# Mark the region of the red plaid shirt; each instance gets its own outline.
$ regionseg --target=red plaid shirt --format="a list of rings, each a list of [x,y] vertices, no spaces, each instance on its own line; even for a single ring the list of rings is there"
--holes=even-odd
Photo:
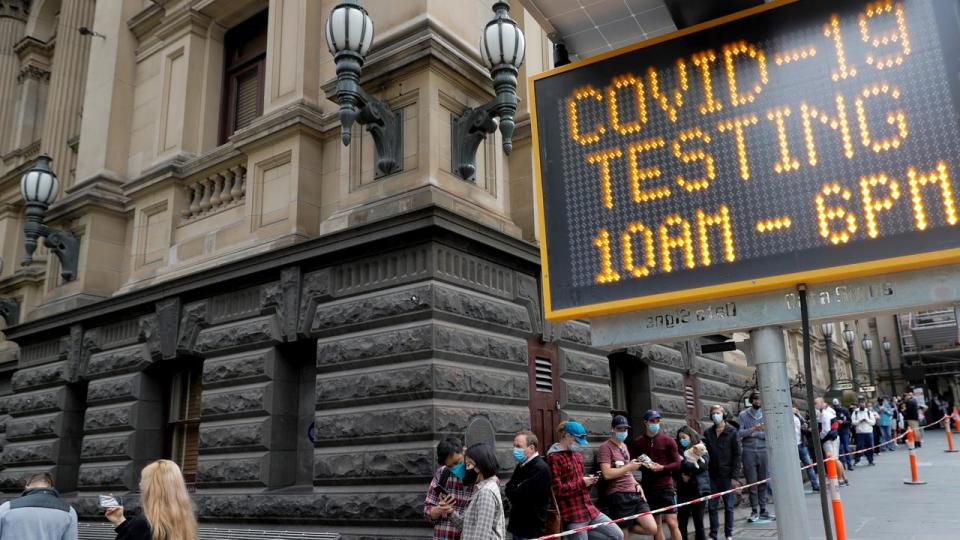
[[[592,502],[589,496],[589,490],[584,481],[583,458],[580,453],[567,450],[552,452],[547,455],[546,460],[550,467],[552,475],[552,486],[562,523],[582,523],[589,522],[598,516],[599,512]]]
[[[430,519],[429,511],[440,503],[435,490],[446,467],[442,466],[437,469],[428,489],[423,508],[424,516],[434,527],[433,540],[458,540],[461,535],[460,529],[447,517],[443,517],[435,521]],[[465,486],[461,480],[452,474],[448,474],[443,486],[447,494],[451,495],[455,499],[453,507],[458,512],[462,514],[466,508],[473,494],[474,486]]]

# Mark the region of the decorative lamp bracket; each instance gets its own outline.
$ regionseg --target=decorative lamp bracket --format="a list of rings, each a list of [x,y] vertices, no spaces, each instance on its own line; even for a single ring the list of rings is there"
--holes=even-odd
[[[14,298],[0,298],[0,316],[5,322],[7,328],[19,324],[20,310],[20,301]]]
[[[495,132],[498,126],[496,111],[497,100],[495,100],[476,108],[466,108],[461,116],[451,118],[451,152],[452,168],[461,178],[472,182],[476,182],[476,154],[481,143],[486,140],[487,136]]]

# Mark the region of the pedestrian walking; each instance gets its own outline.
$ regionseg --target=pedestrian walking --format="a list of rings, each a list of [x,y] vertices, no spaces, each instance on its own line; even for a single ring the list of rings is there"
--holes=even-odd
[[[725,409],[720,405],[713,405],[710,410],[710,417],[713,425],[704,432],[703,440],[710,458],[708,465],[708,473],[711,493],[718,493],[731,490],[741,468],[741,450],[736,428],[728,424],[725,418]],[[719,506],[722,500],[724,507],[724,539],[731,540],[733,535],[735,494],[730,493],[708,501],[710,528],[709,539],[718,540],[719,522]]]
[[[882,445],[881,450],[888,451],[894,451],[896,447],[892,442],[892,429],[894,424],[896,412],[890,403],[890,399],[885,397],[880,400],[877,407],[877,411],[879,415],[878,425],[880,429],[881,443]]]
[[[813,462],[804,441],[804,431],[810,432],[809,424],[800,414],[797,407],[793,407],[794,426],[798,450],[800,460],[803,466],[811,465]],[[813,491],[818,493],[819,489],[819,483],[815,467],[810,467],[805,470]]]
[[[628,438],[629,422],[625,416],[617,415],[611,421],[611,437],[600,446],[597,453],[597,460],[603,479],[603,489],[600,495],[606,506],[608,515],[614,520],[650,511],[643,489],[634,476],[634,472],[641,468],[641,461],[632,458],[625,442]],[[639,518],[623,521],[619,525],[626,539],[631,533],[643,535],[655,535],[657,530],[655,518],[651,515],[646,515]]]
[[[61,499],[58,492],[54,487],[53,477],[48,473],[41,473],[30,476],[20,497],[0,505],[0,540],[78,540],[78,519],[76,511],[67,503]]]
[[[563,531],[570,531],[587,525],[608,522],[609,518],[595,507],[589,496],[590,489],[598,480],[598,475],[584,476],[583,459],[580,450],[589,443],[585,438],[586,430],[580,423],[573,421],[561,422],[557,429],[558,442],[551,446],[546,457],[551,473],[552,490],[559,510]],[[617,525],[611,523],[586,532],[579,532],[563,537],[571,540],[623,540],[623,533]]]
[[[914,433],[915,445],[919,449],[922,445],[922,432],[920,429],[920,408],[912,393],[909,392],[904,394],[900,409],[905,421],[907,427],[912,429]]]
[[[549,467],[539,453],[539,440],[531,431],[521,431],[514,436],[513,457],[518,463],[509,481],[505,487],[505,493],[511,505],[510,517],[507,530],[512,536],[513,540],[523,540],[540,537],[545,534],[547,512],[552,499],[551,492],[551,476]]]
[[[458,438],[450,437],[438,443],[436,450],[439,467],[436,471],[428,488],[424,503],[423,514],[427,521],[433,525],[433,540],[458,540],[460,533],[458,527],[449,520],[449,514],[443,506],[450,506],[454,511],[463,512],[471,498],[474,486],[464,484],[463,480],[466,472],[463,443]],[[440,504],[446,500],[446,505]]]
[[[675,439],[660,431],[661,414],[655,410],[649,410],[644,413],[645,432],[634,440],[635,455],[647,455],[651,461],[643,466],[648,470],[643,472],[641,484],[650,506],[654,509],[670,507],[676,504],[677,496],[672,474],[680,470],[680,457]],[[653,538],[657,540],[664,540],[664,522],[670,530],[671,538],[678,538],[680,534],[675,507],[656,514],[657,531]]]
[[[815,399],[815,408],[818,414],[819,436],[822,447],[824,458],[829,454],[834,459],[838,459],[839,451],[839,421],[835,410],[828,406],[823,398],[819,397]],[[844,466],[836,467],[840,485],[844,485],[849,486],[849,482],[845,475]]]
[[[466,450],[464,459],[465,469],[463,483],[468,486],[475,486],[466,509],[461,512],[453,509],[448,498],[441,502],[441,507],[452,523],[461,530],[460,540],[503,540],[505,536],[505,521],[502,500],[499,485],[500,481],[496,475],[499,465],[494,449],[486,443],[479,443],[471,446]]]
[[[840,458],[840,462],[845,466],[847,470],[853,470],[854,466],[850,454],[851,424],[851,417],[848,409],[842,406],[839,400],[835,398],[833,401],[833,408],[836,414],[836,418],[838,425],[838,434]]]
[[[146,466],[141,473],[140,487],[142,513],[129,519],[124,518],[124,508],[120,506],[108,508],[106,512],[107,519],[115,525],[116,540],[197,540],[197,521],[181,470],[177,464],[170,460],[160,459]]]
[[[873,429],[876,422],[873,411],[867,407],[866,400],[862,395],[858,400],[858,408],[853,411],[852,420],[856,434],[856,442],[858,452],[854,463],[858,465],[865,454],[870,467],[874,465],[873,444],[874,436]]]
[[[760,395],[755,391],[750,397],[751,407],[741,412],[739,416],[740,428],[738,434],[741,442],[743,466],[746,482],[751,484],[769,477],[766,447],[766,441]],[[751,510],[751,514],[748,518],[748,522],[754,523],[760,519],[772,520],[776,517],[767,510],[767,489],[765,485],[748,487]]]
[[[683,426],[678,430],[676,442],[682,455],[680,472],[674,474],[677,487],[678,504],[695,500],[710,494],[709,463],[709,454],[705,445],[698,434],[688,426]],[[678,523],[681,540],[687,540],[688,526],[692,517],[695,533],[695,540],[705,540],[704,519],[704,512],[705,504],[703,501],[683,506],[678,509]]]

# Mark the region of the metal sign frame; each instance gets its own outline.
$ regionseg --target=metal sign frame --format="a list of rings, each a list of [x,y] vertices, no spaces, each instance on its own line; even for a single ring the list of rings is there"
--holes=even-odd
[[[641,309],[648,310],[659,307],[702,301],[713,298],[778,291],[792,287],[799,283],[818,284],[839,280],[848,280],[960,263],[960,248],[954,247],[933,251],[820,268],[797,272],[729,282],[706,286],[626,298],[565,308],[555,309],[551,296],[551,286],[548,237],[545,217],[544,196],[536,99],[535,82],[563,73],[581,68],[632,51],[648,47],[799,2],[799,0],[779,0],[636,44],[595,56],[579,62],[537,74],[529,78],[529,91],[537,198],[537,223],[540,228],[540,243],[545,317],[550,320],[561,320],[609,316]],[[770,293],[776,297],[783,292]]]

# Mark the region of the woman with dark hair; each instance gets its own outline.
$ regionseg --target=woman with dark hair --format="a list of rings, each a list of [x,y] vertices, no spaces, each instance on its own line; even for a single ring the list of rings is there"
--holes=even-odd
[[[700,436],[691,427],[683,426],[678,430],[676,442],[678,448],[682,455],[681,468],[675,475],[678,503],[682,503],[698,499],[711,493],[710,482],[708,471],[709,459],[705,444],[701,442]],[[705,532],[703,523],[705,503],[702,501],[697,503],[680,507],[678,511],[679,526],[682,540],[686,540],[688,521],[692,516],[694,524],[696,540],[706,540]]]
[[[461,540],[503,540],[505,535],[505,521],[499,485],[499,479],[496,475],[499,465],[494,449],[489,444],[479,443],[468,448],[465,455],[466,473],[464,479],[466,485],[475,485],[472,497],[463,513],[453,511],[450,515],[451,521],[462,529]]]

